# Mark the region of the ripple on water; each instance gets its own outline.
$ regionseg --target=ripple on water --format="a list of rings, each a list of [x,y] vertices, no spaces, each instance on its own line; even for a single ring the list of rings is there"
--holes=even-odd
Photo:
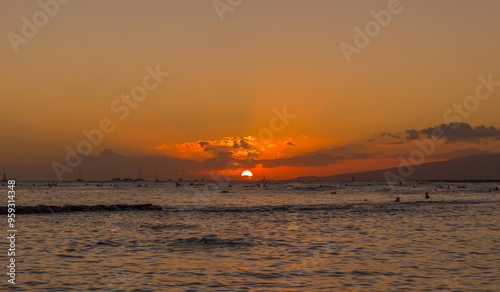
[[[109,240],[103,240],[105,241],[100,241],[96,243],[96,245],[101,246],[106,246],[117,247],[122,245],[123,244],[119,243]]]
[[[212,234],[199,237],[183,238],[172,240],[168,245],[175,247],[193,248],[202,247],[216,247],[220,248],[231,247],[249,247],[254,245],[253,243],[244,238],[235,238],[229,239],[221,238],[215,234]]]

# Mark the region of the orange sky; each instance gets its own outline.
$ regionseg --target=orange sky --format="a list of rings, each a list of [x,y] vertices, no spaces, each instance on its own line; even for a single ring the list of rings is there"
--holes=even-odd
[[[90,150],[90,156],[98,156],[105,148],[126,156],[166,155],[201,162],[229,152],[234,159],[255,161],[254,173],[282,179],[303,175],[325,175],[398,166],[398,154],[407,155],[418,148],[404,131],[421,130],[459,120],[472,126],[471,131],[463,131],[453,140],[441,144],[424,162],[483,152],[500,152],[499,136],[496,131],[500,126],[500,87],[494,87],[489,98],[468,104],[469,110],[462,116],[455,112],[444,119],[445,112],[476,94],[480,76],[500,82],[500,37],[498,33],[500,5],[498,1],[410,1],[297,1],[246,1],[224,13],[222,22],[212,1],[73,1],[63,5],[55,0],[49,1],[52,14],[34,35],[26,36],[25,19],[31,23],[46,11],[35,1],[10,1],[0,0],[0,34],[4,36],[0,46],[0,82],[2,138],[0,142],[0,170],[8,170],[22,177],[22,170],[15,172],[16,167],[50,167],[54,161],[64,163],[68,146],[75,148],[80,141],[87,139],[81,132],[98,128],[101,120],[109,119],[115,128]],[[342,43],[355,45],[356,27],[364,28],[375,19],[373,15],[396,3],[400,9],[369,43],[347,61],[340,47]],[[125,94],[131,95],[137,86],[144,86],[144,78],[152,73],[147,69],[170,73],[123,117],[113,106]],[[293,117],[285,123],[275,113],[284,109]],[[193,176],[223,169],[186,170]],[[271,129],[272,140],[258,136]],[[13,34],[26,41],[13,45]],[[325,166],[321,166],[322,154],[328,155]],[[430,138],[423,131],[417,139]],[[158,81],[152,76],[149,85]]]

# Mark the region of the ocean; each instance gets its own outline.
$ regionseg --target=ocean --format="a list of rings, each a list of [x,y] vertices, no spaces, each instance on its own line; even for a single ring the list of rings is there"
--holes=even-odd
[[[164,210],[148,211],[105,211],[38,214],[16,214],[16,285],[7,283],[8,248],[6,219],[2,234],[4,251],[0,255],[4,273],[0,291],[500,291],[500,192],[493,190],[499,183],[445,183],[405,182],[401,185],[390,186],[380,182],[223,182],[184,182],[178,187],[175,182],[89,182],[17,182],[16,204],[25,206],[46,205],[67,205],[153,204],[161,206]],[[425,200],[426,191],[431,198]]]

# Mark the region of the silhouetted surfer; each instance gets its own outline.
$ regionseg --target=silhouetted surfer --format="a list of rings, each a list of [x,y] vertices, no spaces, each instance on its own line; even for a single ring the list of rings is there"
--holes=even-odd
[[[398,196],[395,200],[395,202],[400,202],[400,198]]]
[[[431,197],[427,194],[429,193],[427,191],[425,194],[425,199],[429,199]]]

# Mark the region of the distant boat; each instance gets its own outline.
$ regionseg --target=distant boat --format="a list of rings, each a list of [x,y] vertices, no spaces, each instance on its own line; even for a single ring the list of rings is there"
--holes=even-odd
[[[5,173],[4,171],[3,178],[2,182],[8,181],[7,180],[7,178]]]
[[[159,179],[157,177],[157,172],[155,169],[155,180],[153,181],[158,182],[159,182]]]
[[[82,182],[85,180],[82,179],[81,170],[79,170],[79,179],[78,177],[76,181],[78,182]]]
[[[264,173],[263,178],[261,181],[265,182],[266,180],[265,174]]]
[[[144,181],[146,180],[142,178],[142,171],[140,165],[139,166],[139,177],[133,180],[136,181]]]

